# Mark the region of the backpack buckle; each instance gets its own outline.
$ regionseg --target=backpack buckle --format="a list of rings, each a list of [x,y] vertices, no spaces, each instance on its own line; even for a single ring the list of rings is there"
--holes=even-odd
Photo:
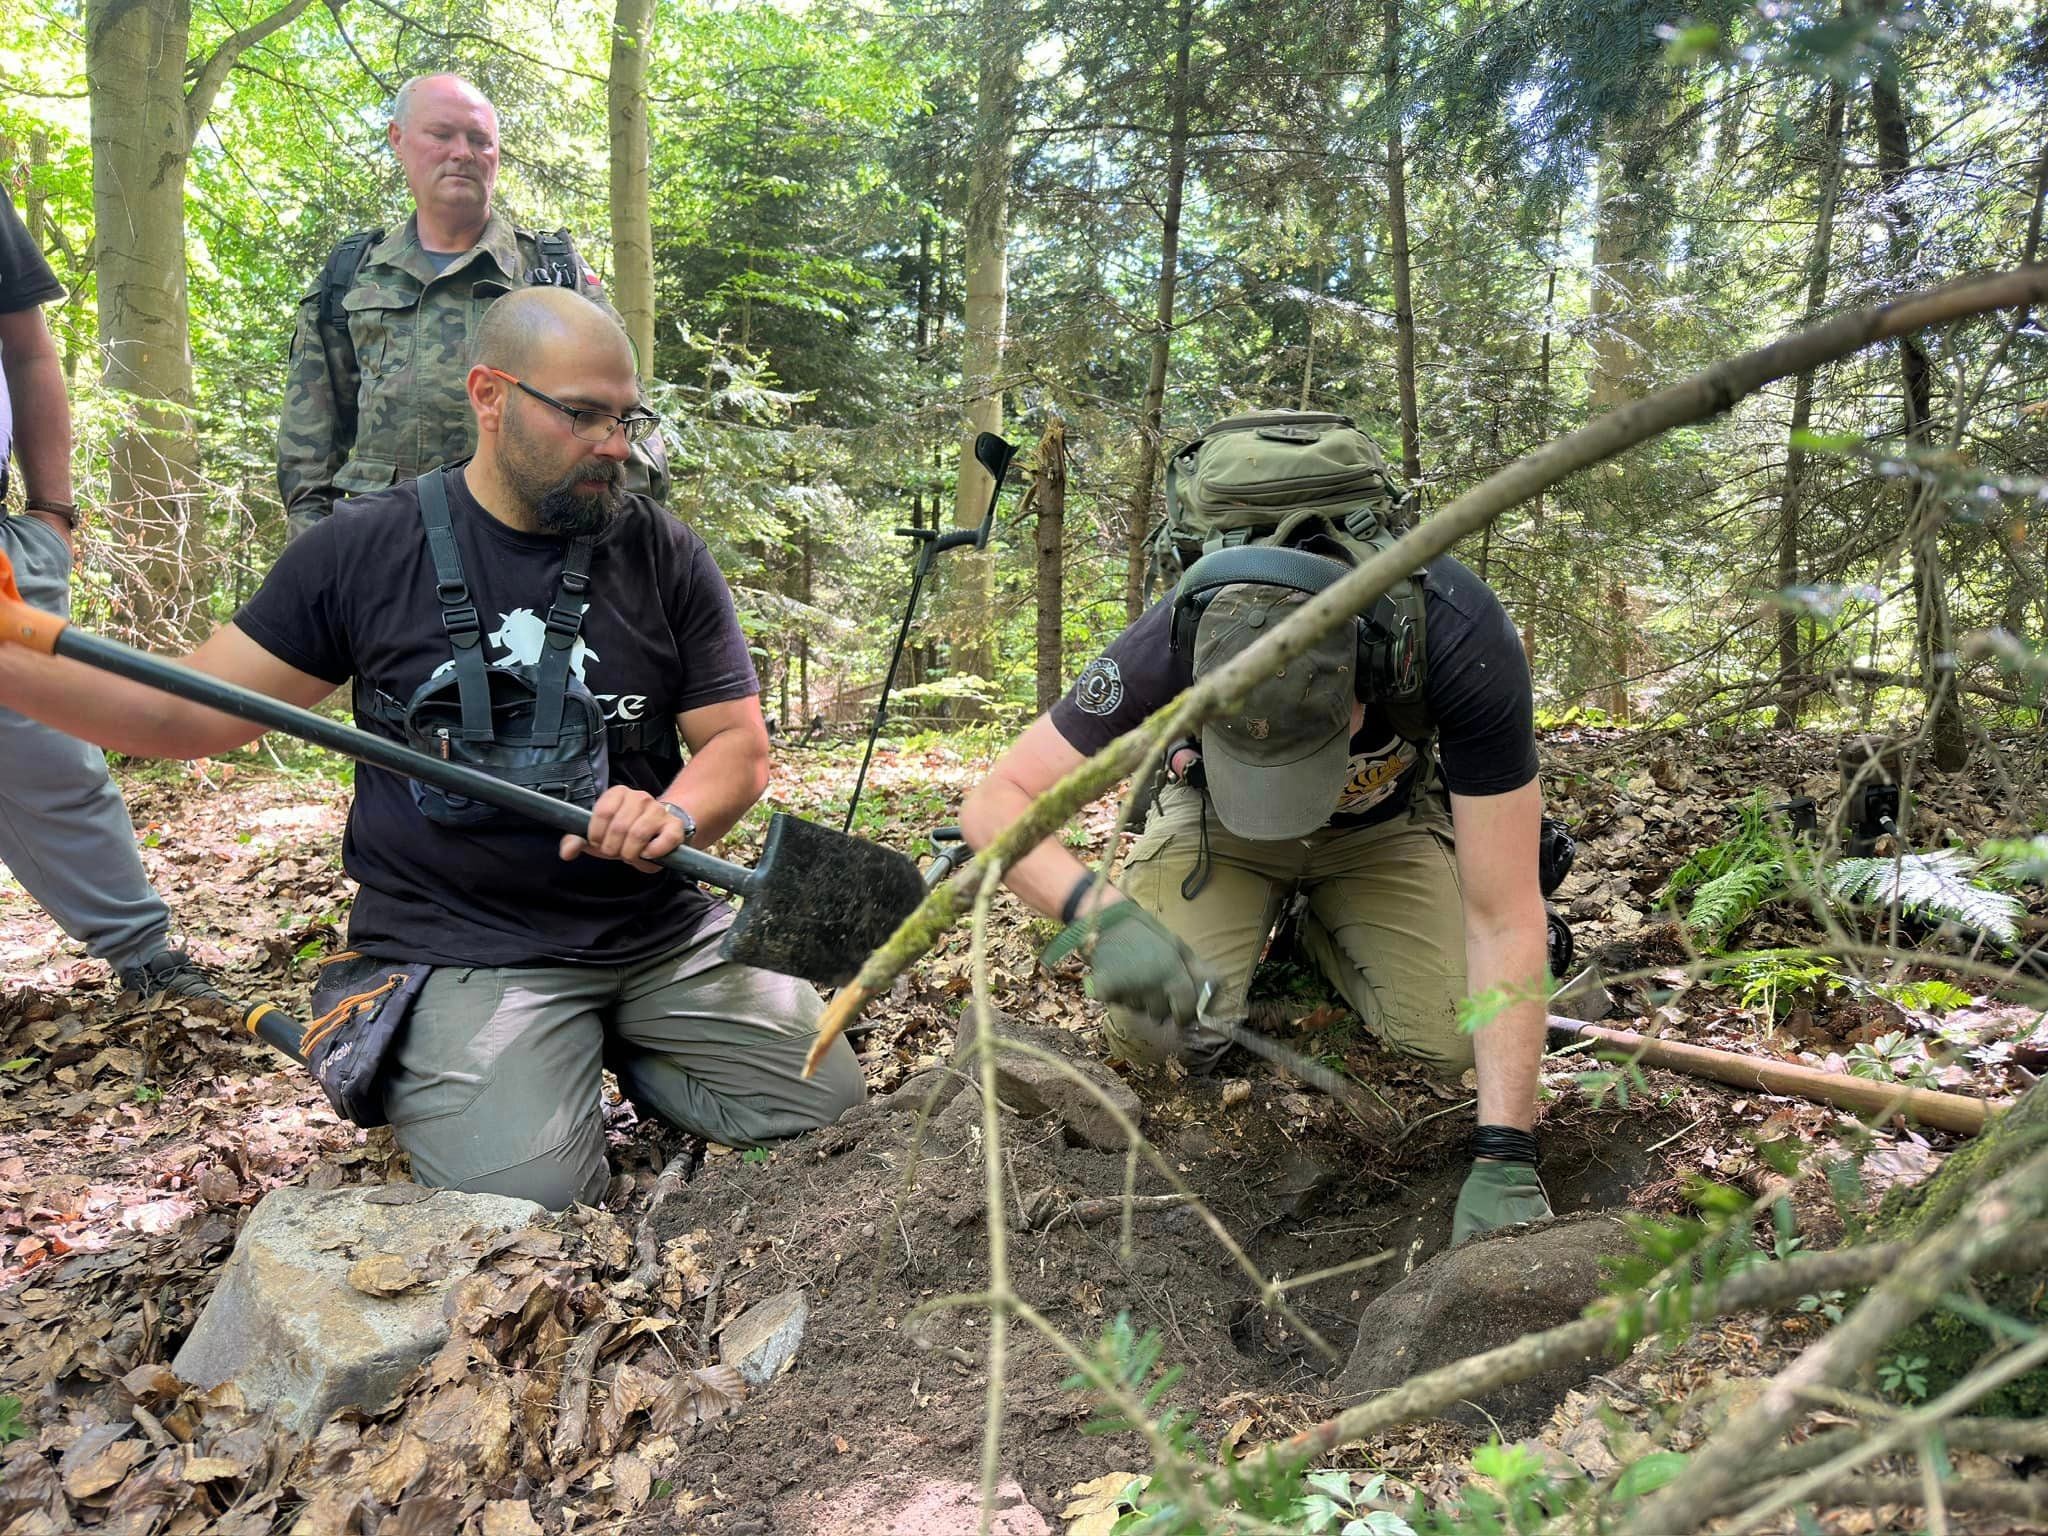
[[[545,623],[548,645],[562,647],[570,646],[579,635],[583,614],[583,610],[556,605],[550,608]]]
[[[480,637],[480,617],[475,607],[466,603],[461,605],[447,605],[443,610],[444,627],[450,636],[453,644],[474,646]]]

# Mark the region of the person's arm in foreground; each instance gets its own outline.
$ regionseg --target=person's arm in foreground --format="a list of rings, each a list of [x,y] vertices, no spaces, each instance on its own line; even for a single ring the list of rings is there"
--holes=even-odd
[[[210,756],[248,744],[263,734],[263,727],[69,659],[47,656],[17,644],[0,643],[0,703],[88,742],[129,755],[186,758]],[[223,625],[183,663],[216,679],[309,709],[335,690],[336,684],[297,670],[264,649],[234,624]]]
[[[1496,1001],[1499,1008],[1474,1037],[1479,1124],[1528,1131],[1533,1127],[1541,1059],[1545,1045],[1546,924],[1539,879],[1540,787],[1535,781],[1499,796],[1450,796],[1463,898],[1468,986],[1474,997]],[[1481,1230],[1551,1214],[1532,1163],[1487,1158],[1477,1161],[1458,1202],[1454,1242]]]
[[[1085,884],[1092,872],[1055,838],[1049,836],[1006,870],[1004,883],[1029,905],[1070,925],[1049,953],[1062,956],[1078,942],[1090,960],[1089,994],[1159,1024],[1195,1024],[1202,991],[1210,976],[1196,957],[1150,913],[1108,884]],[[961,826],[970,847],[985,848],[1020,817],[1034,800],[1086,760],[1042,715],[993,766],[988,777],[970,793],[962,807]],[[1160,1042],[1168,1050],[1180,1048],[1178,1032]]]
[[[68,505],[74,502],[71,473],[72,429],[62,363],[39,306],[0,314],[0,367],[4,372],[15,419],[14,455],[19,462],[27,498]],[[35,512],[70,543],[70,529],[65,519],[57,514]]]
[[[686,809],[696,821],[695,846],[709,847],[722,837],[759,798],[768,784],[770,746],[757,695],[685,710],[676,719],[690,756],[682,772],[657,796],[621,785],[612,786],[596,801],[589,838],[564,837],[560,855],[567,860],[585,852],[626,861],[646,871],[659,867],[652,862],[684,843],[685,823],[663,808],[664,801]]]

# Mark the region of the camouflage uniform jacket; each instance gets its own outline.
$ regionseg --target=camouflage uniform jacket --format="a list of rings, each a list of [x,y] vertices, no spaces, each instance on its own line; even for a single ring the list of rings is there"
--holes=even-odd
[[[499,296],[526,284],[541,261],[538,236],[493,212],[477,244],[438,274],[418,241],[416,216],[369,246],[341,303],[347,335],[324,324],[321,279],[300,303],[278,433],[278,485],[293,537],[329,514],[339,498],[375,492],[473,454],[477,443],[465,384],[482,315]],[[667,486],[657,438],[636,448],[622,481],[625,489],[662,496]],[[593,273],[577,258],[582,293],[610,313]],[[357,426],[351,435],[336,403],[354,397]]]

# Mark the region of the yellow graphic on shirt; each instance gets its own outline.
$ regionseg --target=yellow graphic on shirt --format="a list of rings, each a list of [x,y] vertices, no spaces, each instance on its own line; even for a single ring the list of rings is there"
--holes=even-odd
[[[1347,781],[1338,798],[1334,814],[1355,815],[1372,809],[1394,793],[1403,777],[1420,759],[1414,743],[1395,737],[1380,749],[1351,755]]]

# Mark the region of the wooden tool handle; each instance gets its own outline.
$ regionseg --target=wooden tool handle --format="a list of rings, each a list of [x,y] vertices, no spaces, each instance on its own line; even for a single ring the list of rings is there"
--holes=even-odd
[[[1827,1103],[1867,1117],[1884,1118],[1897,1113],[1930,1126],[1973,1136],[1983,1130],[1992,1107],[1986,1101],[1968,1096],[1875,1081],[1794,1063],[1759,1059],[1739,1053],[1666,1040],[1551,1015],[1548,1022],[1554,1033],[1595,1040],[1632,1056],[1644,1065],[1679,1071],[1729,1085]]]

